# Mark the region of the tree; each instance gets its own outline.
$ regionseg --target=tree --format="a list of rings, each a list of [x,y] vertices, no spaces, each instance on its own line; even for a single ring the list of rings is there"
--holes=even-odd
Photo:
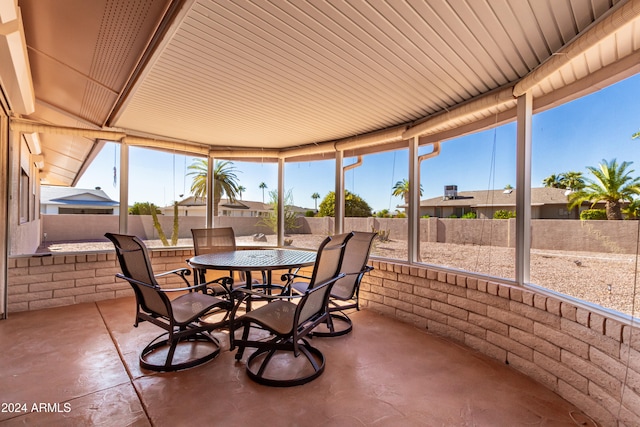
[[[293,199],[292,190],[288,190],[284,196],[285,202],[284,208],[285,232],[291,231],[299,227],[297,224],[297,216],[292,209],[293,203]],[[269,192],[270,198],[270,204],[272,207],[272,212],[267,216],[262,218],[259,223],[268,227],[277,234],[278,204],[278,192],[274,190]]]
[[[543,180],[542,182],[545,187],[556,188],[562,188],[561,185],[562,185],[561,180],[561,175],[552,174],[544,179]]]
[[[213,174],[213,188],[214,186],[213,200],[214,216],[218,216],[218,206],[223,195],[226,194],[230,202],[235,202],[238,191],[237,177],[235,174],[236,170],[231,161],[216,161],[214,165]],[[191,188],[191,192],[197,198],[203,198],[207,197],[207,183],[208,159],[195,159],[193,164],[187,167],[191,171],[186,175],[193,175],[193,180]]]
[[[553,174],[543,180],[543,185],[546,187],[568,189],[575,191],[582,189],[585,185],[585,181],[582,175],[582,172],[569,171],[564,173],[558,174]]]
[[[404,180],[396,182],[395,186],[394,184],[392,195],[398,197],[404,197],[405,204],[409,205],[409,193],[410,191],[409,182],[406,178]],[[420,196],[424,195],[423,194],[423,188],[420,184]]]
[[[157,213],[161,213],[160,209],[152,203],[146,202],[135,202],[133,206],[129,208],[129,215],[151,215],[152,211],[154,211]]]
[[[345,191],[345,217],[367,217],[371,216],[371,208],[366,201],[364,201],[361,197],[346,190]],[[326,216],[331,217],[335,216],[335,192],[332,191],[328,193],[320,204],[318,216]]]
[[[622,213],[626,215],[627,219],[633,220],[637,220],[640,219],[640,198],[634,198],[629,204],[626,208],[622,209]]]
[[[570,171],[561,175],[561,180],[562,186],[561,188],[569,189],[575,191],[581,190],[585,185],[585,180],[583,176],[582,177],[582,172]]]
[[[241,186],[237,186],[239,187],[237,188],[240,199],[242,200],[242,193],[246,191],[246,187],[239,185]]]
[[[633,163],[624,161],[619,165],[615,158],[609,162],[603,159],[602,163],[597,167],[586,167],[594,176],[596,180],[585,179],[585,187],[569,195],[569,209],[579,206],[584,202],[590,202],[592,208],[599,202],[604,202],[606,214],[608,220],[618,220],[622,219],[622,214],[621,203],[624,201],[632,201],[635,195],[640,194],[640,177],[633,178],[629,175],[635,171],[626,169]]]
[[[176,246],[178,241],[179,220],[178,213],[178,202],[176,201],[173,206],[174,215],[173,218],[173,226],[171,240],[171,244],[169,243],[158,219],[158,216],[161,212],[159,208],[152,203],[146,202],[136,202],[129,210],[129,214],[134,215],[151,215],[152,217],[154,227],[158,233],[158,236],[164,246]]]
[[[264,204],[264,191],[267,187],[266,183],[262,182],[259,185],[259,187],[262,191],[262,201]]]
[[[317,200],[321,197],[318,192],[314,192],[311,197],[315,202],[315,210],[317,213],[318,209],[318,202]]]

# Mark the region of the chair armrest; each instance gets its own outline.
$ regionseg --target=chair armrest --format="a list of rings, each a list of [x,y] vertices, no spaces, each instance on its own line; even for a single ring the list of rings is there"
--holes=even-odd
[[[233,280],[226,277],[219,278],[206,283],[204,283],[197,285],[192,285],[187,282],[188,286],[179,288],[171,288],[165,289],[158,286],[154,286],[147,283],[143,282],[127,277],[120,273],[117,273],[115,276],[121,279],[140,285],[154,288],[157,291],[163,293],[181,292],[186,291],[193,292],[202,289],[206,289],[207,285],[215,282],[220,283],[223,287],[229,280]],[[154,275],[156,278],[165,274]]]
[[[171,274],[174,274],[180,276],[183,281],[188,285],[186,286],[190,286],[188,279],[185,277],[191,275],[191,270],[187,268],[181,268],[153,275],[157,278],[167,276]]]

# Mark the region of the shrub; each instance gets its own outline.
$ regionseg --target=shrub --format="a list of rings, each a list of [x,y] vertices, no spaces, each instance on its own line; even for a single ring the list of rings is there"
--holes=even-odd
[[[494,213],[493,218],[496,219],[507,219],[514,218],[516,217],[516,213],[515,211],[505,210],[498,210]]]
[[[475,219],[477,218],[477,214],[474,212],[468,212],[461,216],[463,217],[460,218],[467,219]]]
[[[580,214],[580,219],[583,220],[607,220],[606,212],[605,209],[589,209],[582,211]]]
[[[315,215],[315,211],[311,210],[307,210],[305,213],[305,217],[314,217]]]
[[[457,215],[453,214],[452,214],[448,216],[448,218],[455,219],[459,218],[458,217]]]
[[[371,216],[372,209],[367,202],[357,195],[345,190],[345,217],[367,217]],[[332,217],[335,215],[335,192],[329,192],[320,204],[318,216],[323,217],[327,216]]]
[[[427,218],[430,218],[430,215],[426,214],[420,217],[425,219]]]

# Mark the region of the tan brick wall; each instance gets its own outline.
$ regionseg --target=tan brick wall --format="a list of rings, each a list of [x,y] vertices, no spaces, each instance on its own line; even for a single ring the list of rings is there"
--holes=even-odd
[[[115,279],[115,274],[120,272],[115,253],[111,253],[67,254],[63,255],[14,257],[9,259],[8,268],[8,309],[9,313],[109,299],[130,295],[134,295],[129,283]],[[149,252],[154,271],[158,273],[187,266],[185,261],[193,255],[193,250],[154,250]],[[184,284],[178,276],[173,275],[158,281],[173,287],[182,287]]]
[[[519,287],[431,269],[409,266],[397,263],[373,261],[374,270],[363,279],[360,296],[361,307],[377,311],[461,343],[511,366],[555,391],[604,426],[623,425],[640,425],[640,329],[608,316],[604,313],[577,306],[564,300]]]

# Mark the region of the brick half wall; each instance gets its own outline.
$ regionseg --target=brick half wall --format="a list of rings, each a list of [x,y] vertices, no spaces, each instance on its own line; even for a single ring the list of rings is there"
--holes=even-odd
[[[364,277],[360,291],[361,307],[398,319],[470,347],[482,353],[505,363],[545,385],[578,407],[603,426],[640,425],[640,329],[597,312],[525,288],[480,279],[459,274],[395,263],[373,261],[374,270]]]
[[[128,296],[133,296],[133,291],[128,282],[116,279],[115,274],[121,272],[115,252],[99,253],[73,254],[44,256],[25,256],[8,258],[8,313],[69,305]],[[193,249],[183,250],[150,250],[149,254],[155,273],[186,267],[186,260],[193,256]],[[171,287],[184,287],[184,282],[175,274],[158,280],[160,284],[165,284]]]

